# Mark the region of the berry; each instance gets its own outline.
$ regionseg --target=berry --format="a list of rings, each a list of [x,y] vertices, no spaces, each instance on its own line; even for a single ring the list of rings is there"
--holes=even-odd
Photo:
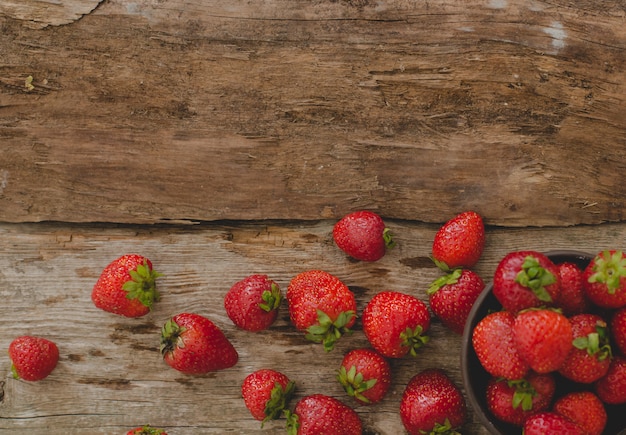
[[[160,298],[156,288],[155,281],[161,274],[153,270],[151,261],[143,256],[135,254],[129,254],[117,258],[105,267],[93,288],[91,297],[94,305],[102,310],[127,317],[140,317],[146,315],[152,309],[153,303]]]
[[[238,360],[238,353],[222,331],[210,320],[200,315],[191,313],[182,313],[173,317],[165,323],[162,329],[160,350],[166,363],[176,370],[186,374],[201,374],[224,369],[234,366]]]
[[[626,403],[626,357],[619,356],[615,356],[612,361],[606,374],[595,383],[595,392],[602,401],[607,404],[622,404]]]
[[[391,384],[391,370],[388,361],[380,354],[376,351],[371,349],[362,348],[353,350],[347,353],[343,359],[337,376],[338,380],[348,395],[355,398],[358,403],[367,405],[376,403],[382,400],[386,394]]]
[[[560,281],[560,293],[555,305],[562,309],[563,313],[567,316],[583,313],[589,311],[591,305],[586,296],[583,287],[583,272],[575,263],[565,262],[557,265]]]
[[[430,314],[426,305],[420,300],[410,295],[393,291],[382,291],[374,296],[367,304],[362,313],[362,320],[363,330],[371,345],[384,356],[390,358],[400,358],[409,353],[414,356],[418,355],[416,351],[429,341],[429,337],[425,335],[430,326]]]
[[[523,435],[584,435],[582,428],[566,417],[556,413],[547,411],[534,414],[527,419],[523,426]]]
[[[586,296],[591,302],[600,307],[607,308],[618,308],[626,306],[626,255],[623,251],[613,250],[605,250],[594,257],[585,269],[583,273],[583,283]]]
[[[269,279],[267,275],[256,274],[247,277],[240,281],[236,282],[226,294],[224,300],[224,305],[227,315],[233,322],[237,326],[242,329],[253,332],[267,329],[275,322],[282,299],[280,288],[275,282]]]
[[[583,430],[584,435],[601,435],[604,430],[608,418],[605,407],[598,397],[593,393],[589,391],[575,391],[560,397],[553,405],[553,411],[568,418],[580,426]]]
[[[362,423],[357,413],[351,408],[335,398],[321,394],[314,394],[304,397],[299,400],[294,409],[293,413],[287,411],[287,427],[289,435],[319,435],[323,434],[344,435],[362,435]]]
[[[626,356],[626,307],[615,311],[611,319],[610,329],[612,336],[614,342],[621,355]]]
[[[457,215],[448,221],[439,229],[435,235],[432,247],[432,258],[436,265],[445,271],[457,268],[471,268],[477,263],[481,256],[484,248],[485,240],[485,232],[482,217],[477,213],[473,211],[467,211]]]
[[[295,390],[295,383],[282,373],[271,369],[260,369],[250,374],[244,379],[241,389],[244,402],[253,417],[257,420],[262,421],[262,425],[267,421],[277,419],[282,415],[287,405]]]
[[[336,244],[340,249],[350,256],[358,260],[370,262],[377,261],[385,255],[387,249],[391,248],[395,245],[390,230],[385,225],[381,217],[376,213],[369,211],[358,211],[347,214],[336,223],[333,229],[333,237]]]
[[[46,339],[32,336],[19,336],[10,343],[8,351],[11,362],[11,368],[14,378],[29,381],[39,381],[47,377],[54,369],[58,362],[59,356],[59,352],[55,343]]]
[[[163,429],[155,428],[154,428],[149,425],[143,425],[145,426],[138,427],[127,432],[127,435],[167,435],[167,434]]]

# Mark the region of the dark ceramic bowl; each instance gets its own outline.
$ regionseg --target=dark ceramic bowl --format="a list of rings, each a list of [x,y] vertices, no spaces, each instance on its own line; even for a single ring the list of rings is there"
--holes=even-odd
[[[474,351],[471,338],[473,330],[477,323],[490,312],[502,309],[500,304],[492,293],[492,283],[489,283],[476,301],[469,315],[463,337],[461,363],[463,382],[470,404],[483,426],[493,435],[521,435],[521,428],[497,420],[488,410],[485,397],[487,384],[490,376],[482,367]],[[626,420],[624,416],[626,412],[626,405],[607,406],[608,421],[604,434],[611,435],[626,435]],[[594,256],[585,252],[565,250],[545,252],[545,254],[555,263],[571,262],[584,269]],[[576,387],[572,382],[557,376],[557,397]]]

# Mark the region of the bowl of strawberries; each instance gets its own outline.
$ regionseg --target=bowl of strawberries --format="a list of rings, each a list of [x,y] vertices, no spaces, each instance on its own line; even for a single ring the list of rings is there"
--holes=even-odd
[[[543,253],[529,250],[508,253],[499,263],[490,282],[476,301],[470,313],[464,330],[461,360],[463,381],[470,405],[485,428],[493,435],[574,434],[626,434],[626,265],[626,251],[606,250],[595,255],[580,251],[562,250]]]

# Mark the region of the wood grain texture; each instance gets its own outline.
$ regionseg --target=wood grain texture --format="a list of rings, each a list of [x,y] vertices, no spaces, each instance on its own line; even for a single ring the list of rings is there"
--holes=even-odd
[[[10,222],[46,221],[147,223],[211,221],[229,219],[335,219],[349,210],[370,208],[389,218],[441,223],[464,209],[477,209],[489,224],[508,226],[563,226],[623,221],[626,204],[624,176],[626,152],[625,5],[619,1],[442,1],[438,2],[380,1],[157,1],[127,2],[108,0],[90,14],[69,25],[36,30],[23,26],[24,21],[0,14],[0,221]]]
[[[3,0],[0,4],[0,16],[5,16],[20,20],[27,26],[33,28],[42,28],[50,25],[55,26],[68,24],[91,12],[97,7],[101,0],[65,0],[61,1],[47,0]]]
[[[399,244],[377,263],[352,262],[332,244],[332,221],[317,222],[250,222],[233,225],[161,226],[70,225],[64,224],[0,224],[0,317],[3,321],[0,349],[5,349],[14,337],[23,334],[40,335],[55,341],[61,352],[60,364],[48,378],[36,384],[11,379],[7,352],[0,352],[0,433],[58,434],[120,434],[133,427],[147,423],[167,428],[171,435],[233,433],[284,434],[284,421],[271,422],[261,431],[259,422],[251,418],[240,396],[240,385],[247,373],[268,366],[282,371],[298,383],[296,399],[308,394],[323,392],[351,404],[333,377],[345,351],[367,343],[358,323],[353,334],[340,340],[332,353],[325,353],[320,345],[310,343],[290,325],[285,303],[277,322],[268,331],[252,333],[239,330],[228,320],[222,305],[223,296],[234,282],[252,273],[266,273],[285,290],[290,279],[301,271],[320,268],[337,275],[356,293],[358,312],[376,292],[387,289],[406,292],[427,301],[425,289],[439,274],[428,257],[437,226],[400,221],[387,222]],[[165,365],[157,352],[160,327],[171,316],[184,310],[206,315],[221,327],[240,353],[240,361],[233,368],[199,377],[182,375]],[[91,289],[105,264],[125,252],[138,252],[151,258],[156,269],[165,274],[158,283],[162,297],[151,314],[139,319],[127,319],[97,310],[90,300]],[[424,368],[441,367],[461,386],[460,361],[461,338],[445,329],[435,318],[431,331],[431,340],[416,358],[406,357],[392,362],[394,382],[386,399],[373,407],[355,406],[368,434],[394,435],[404,433],[398,412],[401,395],[408,380]],[[622,223],[557,229],[514,229],[488,228],[486,249],[475,270],[488,282],[501,256],[515,249],[575,249],[593,253],[607,247],[623,248],[626,228]],[[472,412],[463,433],[485,435]]]

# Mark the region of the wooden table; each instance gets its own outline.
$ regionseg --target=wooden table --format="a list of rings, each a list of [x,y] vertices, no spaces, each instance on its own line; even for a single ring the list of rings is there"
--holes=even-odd
[[[462,210],[473,209],[485,217],[488,245],[476,270],[488,282],[501,256],[514,249],[576,249],[594,253],[605,248],[625,248],[626,164],[626,8],[622,1],[456,1],[422,2],[356,0],[171,1],[68,0],[60,1],[4,0],[0,5],[0,283],[1,349],[23,333],[45,336],[58,343],[62,359],[51,376],[38,384],[11,379],[7,354],[0,351],[0,433],[57,434],[99,433],[116,435],[147,422],[174,435],[214,433],[284,433],[283,420],[261,426],[246,411],[238,389],[247,373],[262,367],[278,368],[298,382],[297,398],[320,391],[349,402],[334,377],[344,352],[367,343],[359,328],[328,354],[291,327],[285,305],[271,330],[253,334],[236,329],[224,313],[222,297],[234,282],[252,273],[266,273],[285,290],[290,279],[303,270],[321,268],[339,276],[357,295],[359,311],[378,290],[393,289],[426,298],[425,289],[440,274],[429,259],[432,239],[440,224]],[[221,327],[239,350],[240,362],[231,369],[201,377],[185,376],[165,366],[158,353],[159,330],[168,317],[184,310],[206,315]],[[128,252],[144,253],[164,275],[158,282],[163,297],[150,315],[140,319],[125,319],[95,309],[89,295],[101,269],[114,258]],[[393,360],[394,383],[388,397],[379,405],[356,407],[368,434],[403,434],[398,408],[404,386],[413,375],[428,367],[443,367],[460,386],[460,339],[434,320],[430,342],[416,357]],[[367,208],[381,213],[399,244],[376,264],[351,261],[332,244],[333,223],[347,211]],[[463,433],[485,434],[472,412]]]

